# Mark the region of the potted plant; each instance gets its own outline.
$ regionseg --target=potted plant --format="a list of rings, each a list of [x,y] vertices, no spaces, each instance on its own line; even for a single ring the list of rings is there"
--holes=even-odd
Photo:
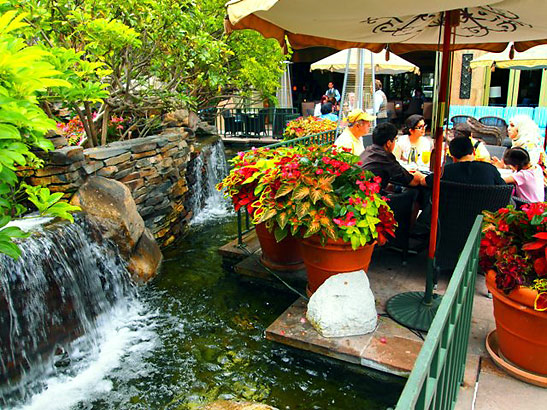
[[[547,202],[527,204],[519,211],[510,206],[493,213],[485,212],[484,236],[481,242],[480,253],[480,266],[486,273],[486,284],[493,296],[494,312],[499,347],[504,357],[525,370],[547,376],[547,206]]]
[[[375,244],[385,244],[388,235],[393,236],[396,225],[393,214],[384,197],[380,196],[380,179],[359,167],[359,158],[344,149],[338,150],[333,145],[285,148],[274,160],[274,167],[260,180],[254,193],[261,193],[251,205],[254,209],[253,218],[254,223],[274,224],[273,230],[278,241],[290,234],[301,237],[300,247],[308,275],[308,294],[312,293],[329,277],[335,274],[363,269],[367,270]]]
[[[332,130],[336,130],[337,123],[334,121],[313,116],[306,117],[299,117],[296,119],[288,122],[285,130],[283,134],[283,140],[289,140]]]
[[[270,183],[274,183],[271,176],[274,172],[276,163],[283,154],[285,149],[281,148],[274,150],[268,148],[254,149],[246,152],[239,152],[237,156],[231,160],[232,166],[230,173],[216,188],[224,191],[224,195],[231,199],[236,211],[242,208],[246,209],[249,215],[254,219],[257,208],[254,204],[258,199],[261,193],[266,186],[263,182],[268,177]],[[256,232],[262,251],[261,260],[262,264],[271,269],[283,271],[292,271],[304,268],[298,244],[292,235],[285,235],[277,241],[272,232],[275,228],[272,220],[267,223],[261,222],[256,223]]]

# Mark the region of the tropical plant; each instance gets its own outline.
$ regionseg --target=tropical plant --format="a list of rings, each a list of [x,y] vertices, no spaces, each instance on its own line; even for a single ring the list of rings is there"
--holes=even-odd
[[[337,122],[327,119],[323,119],[313,116],[306,117],[300,117],[287,123],[286,129],[283,134],[284,140],[289,140],[332,130],[335,130],[337,126]]]
[[[317,234],[324,244],[328,237],[335,240],[340,238],[351,243],[353,249],[375,242],[383,244],[389,235],[393,236],[396,225],[393,214],[384,198],[379,195],[380,185],[379,178],[359,167],[358,158],[346,151],[327,146],[299,146],[272,150],[266,149],[256,149],[246,153],[241,153],[234,161],[234,166],[230,174],[217,188],[225,190],[225,195],[231,198],[236,208],[246,207],[253,218],[253,223],[257,224],[265,222],[267,227],[274,232],[277,240],[281,241],[290,231],[293,236],[309,237]]]
[[[496,273],[496,287],[507,294],[520,286],[532,288],[538,292],[534,308],[541,311],[547,310],[547,202],[526,204],[521,210],[516,210],[511,206],[501,209],[493,213],[485,211],[485,222],[480,250],[480,265],[483,270],[493,269]]]
[[[0,252],[15,257],[20,255],[20,249],[12,242],[12,238],[20,238],[26,236],[18,227],[6,227],[12,217],[21,215],[27,208],[20,203],[29,193],[24,186],[20,185],[16,170],[19,165],[34,168],[42,167],[43,161],[34,154],[37,149],[48,150],[53,149],[53,144],[46,137],[46,133],[55,128],[55,122],[49,118],[38,105],[38,95],[51,87],[70,87],[70,83],[57,77],[61,74],[48,60],[52,54],[37,46],[26,46],[23,40],[14,34],[27,25],[22,21],[25,15],[10,11],[0,16],[0,193]],[[42,212],[67,218],[66,211],[73,209],[68,204],[52,206],[61,200],[56,194],[51,196],[47,189],[36,198],[36,204],[50,203]]]

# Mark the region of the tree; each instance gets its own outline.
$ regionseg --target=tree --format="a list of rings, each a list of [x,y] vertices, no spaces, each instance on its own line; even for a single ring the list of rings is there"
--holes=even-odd
[[[130,117],[133,124],[125,129],[121,138],[147,134],[157,126],[159,114],[185,106],[195,109],[216,104],[220,99],[237,92],[245,96],[257,93],[261,99],[272,99],[278,86],[282,63],[286,59],[276,40],[267,40],[254,31],[238,32],[227,38],[223,30],[224,0],[193,1],[189,0],[127,0],[123,2],[111,0],[80,1],[76,0],[60,0],[53,2],[34,0],[10,0],[11,6],[20,8],[28,13],[29,28],[25,33],[27,42],[45,47],[60,47],[66,50],[64,55],[56,55],[59,59],[56,66],[72,84],[70,89],[51,90],[42,100],[48,103],[56,102],[68,107],[79,116],[89,138],[88,144],[94,146],[106,142],[110,115]],[[45,104],[46,112],[51,104]]]

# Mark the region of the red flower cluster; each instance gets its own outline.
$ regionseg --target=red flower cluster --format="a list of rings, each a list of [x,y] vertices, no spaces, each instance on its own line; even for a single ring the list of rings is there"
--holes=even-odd
[[[484,235],[481,241],[479,254],[480,258],[479,263],[483,270],[494,269],[496,273],[496,283],[497,287],[507,293],[518,286],[527,286],[536,289],[543,288],[547,283],[547,202],[529,204],[523,207],[522,211],[516,210],[511,207],[501,209],[495,213],[485,212],[485,226],[483,230]]]

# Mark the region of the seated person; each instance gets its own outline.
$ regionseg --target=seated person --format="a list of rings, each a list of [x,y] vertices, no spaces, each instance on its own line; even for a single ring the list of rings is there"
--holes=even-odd
[[[361,138],[369,132],[370,128],[370,124],[375,118],[374,116],[367,113],[360,109],[353,109],[348,115],[347,119],[348,125],[335,141],[334,145],[341,148],[349,148],[354,155],[360,155],[364,150],[363,144]]]
[[[475,151],[475,161],[483,161],[490,162],[490,154],[484,142],[480,140],[473,137],[473,134],[467,122],[455,125],[451,132],[451,137],[453,138],[466,137],[471,139],[472,144]],[[450,135],[448,140],[451,140]]]
[[[539,165],[531,163],[530,154],[522,147],[508,149],[504,154],[503,161],[507,165],[515,172],[503,178],[508,183],[515,184],[515,191],[517,196],[530,202],[543,202],[545,199],[545,195],[543,179],[543,171]]]
[[[450,154],[454,162],[451,164],[445,164],[441,180],[467,184],[482,185],[505,185],[505,181],[501,177],[498,170],[491,164],[487,162],[477,161],[475,157],[475,150],[472,142],[469,137],[457,137],[452,140],[449,145]],[[425,186],[433,187],[433,175],[428,175],[423,182]]]
[[[325,95],[324,94],[321,98],[320,102],[315,105],[314,110],[314,116],[316,117],[320,117],[321,115],[321,109],[322,105],[328,102],[328,97]]]
[[[405,126],[402,131],[404,135],[400,136],[393,152],[396,158],[405,162],[410,162],[417,163],[421,157],[424,151],[431,152],[432,148],[432,143],[431,139],[425,136],[425,124],[424,117],[418,114],[409,116],[405,122]]]
[[[332,113],[332,107],[333,109],[332,103],[328,102],[321,106],[321,114],[320,118],[323,119],[328,119],[332,121],[338,121],[338,117],[337,115]]]
[[[397,139],[397,129],[392,123],[383,123],[374,128],[372,136],[373,144],[367,147],[360,156],[362,163],[362,168],[370,171],[382,178],[381,187],[384,191],[390,181],[404,186],[419,186],[424,178],[424,175],[418,171],[412,174],[399,164],[393,153]]]

